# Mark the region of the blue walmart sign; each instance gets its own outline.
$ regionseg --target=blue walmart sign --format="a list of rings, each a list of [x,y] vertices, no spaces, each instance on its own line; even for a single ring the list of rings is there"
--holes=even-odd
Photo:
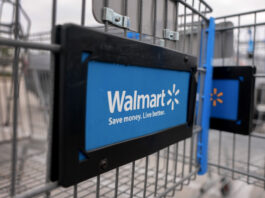
[[[85,143],[85,149],[88,151],[116,143],[151,134],[161,130],[177,126],[187,122],[187,115],[189,88],[190,74],[187,72],[133,66],[129,66],[99,62],[95,61],[88,62],[87,84],[86,107],[86,120]]]
[[[239,91],[239,80],[231,80],[223,79],[225,80],[219,79],[221,80],[213,80],[213,89],[211,95],[211,101],[212,105],[211,110],[211,117],[223,119],[236,121],[238,116],[238,111]]]

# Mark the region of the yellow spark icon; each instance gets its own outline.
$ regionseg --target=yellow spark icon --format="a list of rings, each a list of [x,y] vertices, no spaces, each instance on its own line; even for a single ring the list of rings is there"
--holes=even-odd
[[[214,88],[213,91],[213,93],[211,93],[211,97],[210,100],[211,100],[214,107],[216,107],[217,103],[218,102],[222,104],[223,102],[223,100],[219,97],[223,96],[223,92],[219,92],[219,94],[217,88]]]

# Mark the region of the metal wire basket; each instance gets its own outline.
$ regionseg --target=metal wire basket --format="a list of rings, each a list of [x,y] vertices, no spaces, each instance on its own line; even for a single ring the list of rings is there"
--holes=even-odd
[[[263,108],[264,98],[262,100],[264,80],[264,53],[265,46],[264,37],[265,23],[264,19],[265,9],[250,12],[240,13],[216,18],[216,23],[228,23],[233,24],[228,27],[216,27],[216,34],[232,34],[234,38],[232,51],[227,54],[227,46],[223,45],[217,49],[219,56],[215,58],[214,65],[219,66],[251,66],[256,67],[257,71],[255,76],[256,80],[256,86],[255,91],[256,95],[255,104],[255,114],[253,120],[255,127],[253,132],[247,136],[212,130],[209,134],[209,158],[210,172],[216,172],[224,178],[227,178],[225,183],[230,185],[230,177],[234,180],[240,180],[258,187],[265,188],[265,172],[264,137],[264,125]]]
[[[57,23],[57,13],[65,11],[63,7],[59,7],[56,0],[52,0],[51,13],[51,29],[43,33],[21,36],[20,14],[23,6],[18,0],[15,3],[11,1],[2,1],[2,3],[9,2],[14,6],[15,13],[12,23],[13,31],[1,32],[0,45],[11,52],[1,52],[0,83],[0,157],[0,197],[29,197],[45,195],[49,197],[173,197],[196,177],[198,171],[201,171],[203,163],[207,163],[207,159],[198,157],[198,153],[204,156],[207,151],[207,144],[202,145],[203,133],[208,130],[203,126],[203,99],[207,83],[207,71],[204,65],[210,62],[213,50],[209,44],[210,24],[207,14],[212,11],[211,7],[202,0],[183,1],[179,0],[137,0],[134,6],[131,1],[126,0],[114,1],[109,0],[101,1],[93,1],[93,9],[109,8],[122,16],[130,16],[133,25],[129,28],[125,25],[119,25],[110,20],[102,20],[99,13],[97,21],[105,23],[96,28],[111,34],[127,37],[185,53],[198,57],[198,80],[200,84],[198,95],[197,114],[194,125],[194,131],[192,137],[155,153],[151,155],[66,189],[59,187],[57,183],[49,182],[50,158],[50,135],[49,124],[52,117],[51,111],[52,103],[49,99],[53,93],[52,87],[54,71],[50,61],[53,57],[51,52],[58,52],[62,49],[60,45],[54,44],[52,31]],[[264,173],[264,156],[260,156],[262,148],[263,135],[254,133],[250,136],[244,137],[237,135],[232,135],[232,158],[224,154],[223,148],[229,148],[230,143],[224,142],[224,138],[231,139],[231,135],[222,132],[210,131],[210,171],[217,167],[218,172],[226,177],[232,174],[232,178],[241,179],[259,186],[265,186]],[[239,65],[241,58],[245,54],[240,52],[245,41],[241,28],[252,28],[254,50],[248,52],[246,60],[254,66],[257,59],[257,44],[256,37],[257,27],[264,25],[262,21],[258,26],[257,15],[265,11],[255,12],[223,17],[216,20],[227,19],[233,17],[238,17],[239,25],[215,30],[223,32],[236,29],[235,35],[236,59],[221,57],[222,66],[228,61],[233,61],[234,65]],[[86,21],[88,10],[86,0],[82,0],[79,22],[82,27],[91,23]],[[242,25],[240,17],[247,14],[254,14],[255,22],[249,25]],[[257,129],[263,122],[260,108],[257,112]],[[248,146],[244,151],[238,142],[245,142]],[[241,158],[241,152],[247,153],[246,158]],[[12,61],[5,62],[4,54]],[[264,77],[263,72],[256,77]],[[216,65],[220,63],[220,59],[215,61]],[[217,163],[213,156],[218,156]],[[72,7],[77,7],[74,1]],[[220,142],[216,149],[216,142]],[[254,154],[258,154],[257,159]],[[224,46],[221,51],[225,50]]]

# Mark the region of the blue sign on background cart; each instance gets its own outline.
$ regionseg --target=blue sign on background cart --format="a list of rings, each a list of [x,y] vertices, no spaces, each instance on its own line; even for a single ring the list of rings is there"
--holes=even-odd
[[[238,109],[239,93],[239,87],[240,81],[238,80],[221,79],[219,80],[213,80],[213,87],[211,95],[211,101],[212,105],[211,112],[211,117],[213,118],[217,118],[229,120],[233,120],[233,121],[237,120]]]
[[[212,90],[211,97],[211,128],[215,129],[234,133],[245,134],[249,134],[252,130],[253,107],[254,105],[254,90],[255,80],[254,76],[255,72],[255,67],[237,66],[237,67],[234,66],[230,67],[214,67]]]
[[[65,25],[57,28],[57,41],[64,49],[55,56],[55,95],[53,129],[53,144],[51,176],[51,181],[58,181],[60,185],[67,187],[76,183],[95,176],[122,165],[153,153],[163,148],[186,138],[191,137],[192,131],[196,90],[196,82],[195,78],[196,68],[196,58],[157,46],[143,43],[138,41],[110,35],[87,28],[71,25]]]

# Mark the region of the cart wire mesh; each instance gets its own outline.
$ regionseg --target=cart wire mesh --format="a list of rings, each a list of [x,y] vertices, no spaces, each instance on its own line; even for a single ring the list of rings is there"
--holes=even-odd
[[[255,105],[253,122],[255,126],[252,133],[248,136],[228,133],[222,131],[212,130],[209,133],[209,159],[208,164],[210,165],[209,172],[216,172],[229,182],[230,178],[236,180],[240,180],[245,182],[265,189],[265,156],[264,151],[265,147],[264,120],[264,82],[265,44],[265,38],[264,34],[265,30],[265,9],[230,15],[216,18],[216,23],[223,24],[228,23],[233,24],[228,26],[220,26],[216,28],[216,34],[224,35],[224,39],[230,37],[227,35],[232,34],[234,38],[232,42],[233,47],[231,52],[227,53],[229,47],[225,45],[219,45],[217,49],[215,46],[215,54],[220,54],[214,58],[214,66],[249,66],[256,67],[256,72],[255,76],[256,80],[255,91]]]
[[[50,1],[50,28],[43,32],[30,34],[30,28],[33,24],[30,17],[23,8],[23,2],[19,0],[14,1],[8,0],[1,0],[0,16],[2,16],[6,5],[11,6],[12,12],[9,23],[0,22],[1,33],[0,40],[0,145],[0,197],[37,197],[45,195],[47,197],[174,197],[177,191],[180,191],[195,178],[200,167],[196,159],[197,147],[197,138],[201,131],[199,113],[195,119],[193,136],[188,139],[175,144],[146,157],[81,183],[65,189],[49,181],[51,142],[50,123],[52,119],[51,113],[53,89],[53,53],[61,51],[61,46],[54,43],[53,30],[57,23],[57,14],[64,11],[64,7],[59,5],[63,1],[55,0]],[[207,36],[206,31],[209,21],[206,15],[212,11],[211,7],[202,0],[193,0],[189,1],[179,0],[166,0],[163,13],[164,25],[163,29],[169,29],[169,22],[174,24],[174,31],[179,33],[181,39],[173,41],[156,36],[158,22],[156,20],[159,15],[158,8],[159,0],[150,0],[151,4],[153,27],[152,35],[144,34],[142,22],[144,10],[143,6],[146,0],[138,0],[138,6],[136,15],[138,27],[136,32],[129,29],[119,28],[105,21],[103,25],[99,24],[95,28],[116,35],[127,37],[130,32],[138,35],[134,39],[175,50],[199,57],[205,57]],[[88,26],[91,19],[87,19],[90,1],[81,0],[78,15],[79,25]],[[123,12],[122,14],[126,16],[129,9],[128,0],[124,0],[121,5]],[[199,69],[202,82],[206,70]],[[108,7],[112,1],[104,0],[104,7]],[[22,22],[22,17],[26,18],[26,22]],[[75,1],[71,6],[77,7]],[[174,14],[169,18],[168,13]],[[202,88],[199,96],[204,90]],[[196,105],[201,106],[200,102]]]

